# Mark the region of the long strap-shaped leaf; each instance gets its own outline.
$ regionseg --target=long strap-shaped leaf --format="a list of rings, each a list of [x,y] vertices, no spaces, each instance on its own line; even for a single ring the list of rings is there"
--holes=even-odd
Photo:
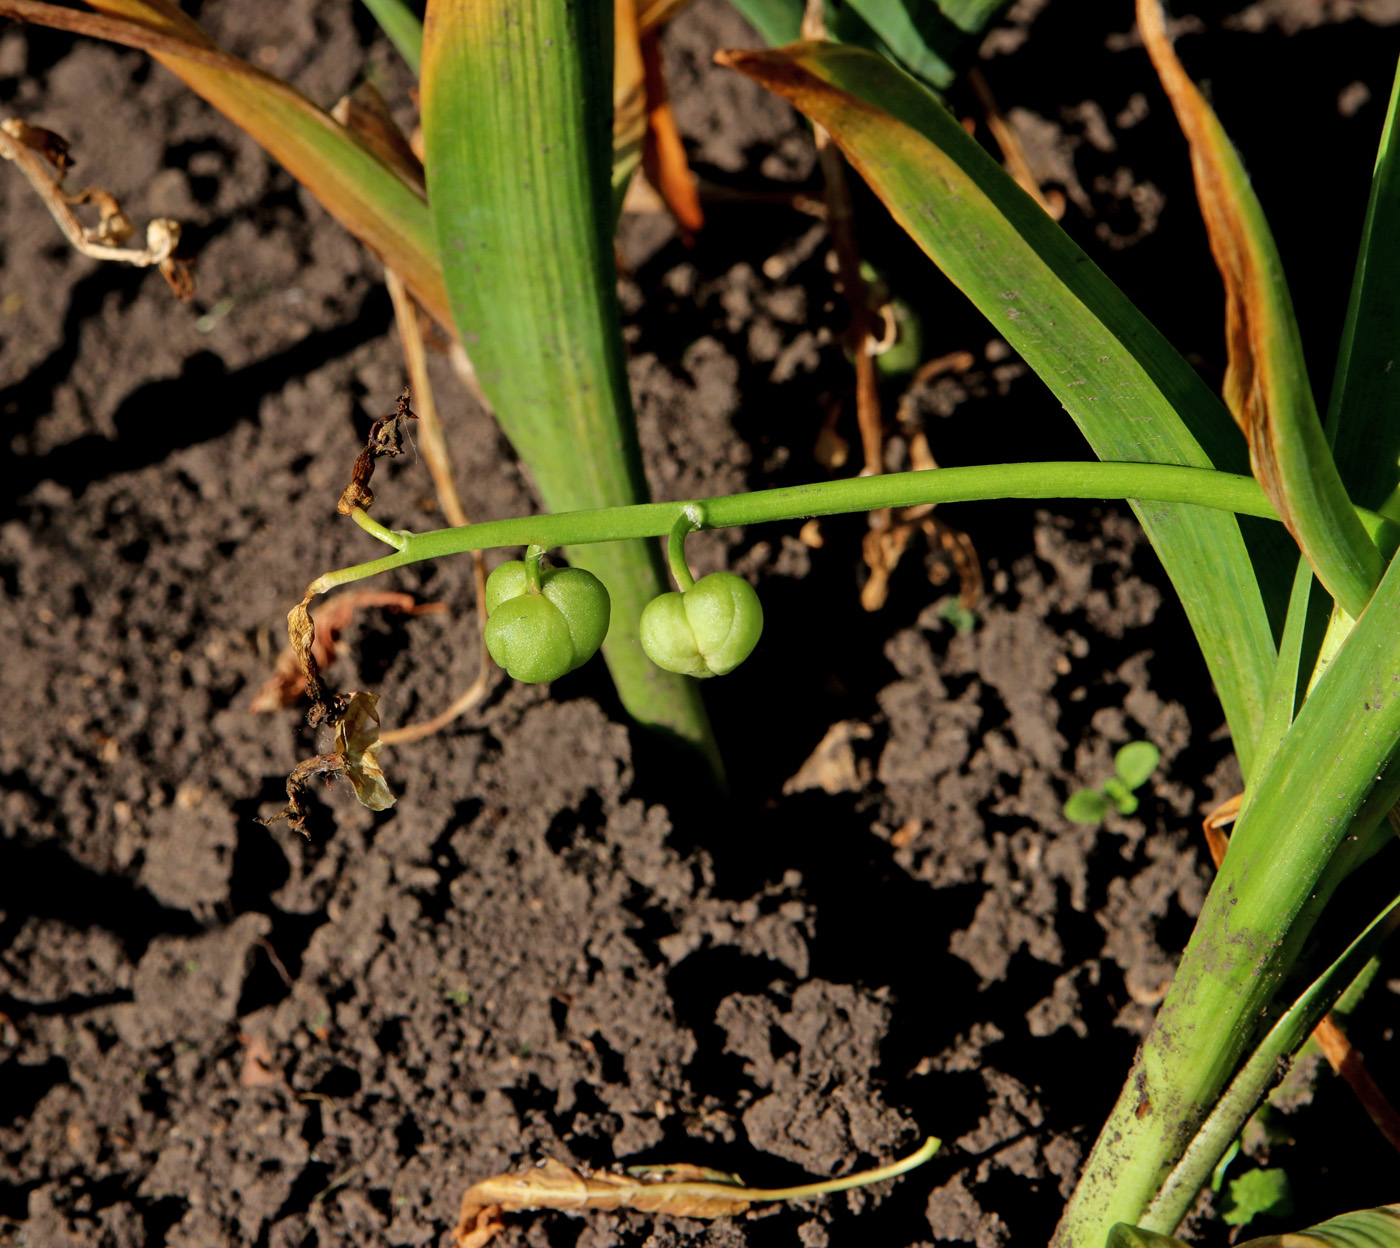
[[[1398,65],[1377,158],[1328,413],[1328,432],[1334,436],[1334,452],[1344,483],[1357,503],[1400,515],[1400,360],[1400,185],[1400,69]]]
[[[1279,255],[1261,208],[1239,158],[1213,111],[1182,67],[1168,39],[1160,0],[1137,0],[1138,24],[1148,51],[1189,143],[1197,193],[1213,253],[1225,284],[1228,363],[1223,390],[1227,404],[1248,440],[1252,470],[1327,590],[1353,617],[1361,613],[1384,568],[1383,560],[1357,520],[1319,420],[1307,374],[1302,345]]]
[[[85,33],[146,50],[256,140],[314,194],[326,210],[400,275],[421,305],[445,326],[450,320],[425,200],[353,134],[295,89],[268,74],[217,49],[196,23],[167,0],[90,0],[105,18],[30,0],[4,0],[0,14]]]
[[[430,195],[440,254],[458,331],[503,427],[533,474],[548,508],[557,511],[640,502],[647,498],[621,338],[611,235],[612,3],[563,0],[430,0],[426,16],[422,71],[423,117]],[[665,586],[657,546],[633,541],[570,552],[572,561],[601,577],[613,597],[612,629],[604,651],[624,704],[635,717],[710,750],[709,728],[693,682],[653,667],[642,653],[636,636],[642,608]]]
[[[972,300],[1051,388],[1102,459],[1241,469],[1245,455],[1225,410],[1178,354],[1087,257],[971,138],[937,101],[902,72],[863,50],[819,44],[798,44],[767,53],[722,53],[721,59],[784,96],[825,128],[911,236]],[[1275,659],[1274,642],[1255,570],[1235,519],[1190,507],[1153,505],[1134,507],[1182,599],[1223,703],[1242,765],[1248,771]],[[1264,577],[1287,575],[1287,568],[1261,567]]]
[[[1343,1214],[1301,1231],[1254,1238],[1240,1243],[1236,1248],[1400,1248],[1400,1204]],[[1125,1224],[1113,1226],[1104,1248],[1190,1248],[1186,1241]]]
[[[1089,1159],[1056,1238],[1064,1248],[1099,1248],[1111,1223],[1137,1223],[1253,1041],[1274,993],[1292,967],[1338,880],[1331,861],[1374,847],[1370,837],[1400,794],[1400,701],[1392,674],[1400,670],[1400,560],[1392,562],[1365,611],[1302,707],[1260,778],[1248,812],[1240,823],[1139,1059]]]

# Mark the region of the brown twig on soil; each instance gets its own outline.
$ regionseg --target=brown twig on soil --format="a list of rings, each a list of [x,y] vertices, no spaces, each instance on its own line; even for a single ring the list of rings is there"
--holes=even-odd
[[[852,203],[842,155],[825,128],[814,124],[815,143],[824,178],[827,223],[838,266],[838,276],[848,308],[849,320],[846,336],[855,366],[857,415],[864,460],[861,475],[874,475],[883,472],[883,426],[874,358],[877,337],[873,330],[869,288],[861,272],[859,251],[855,240]],[[822,0],[807,0],[801,31],[805,39],[818,40],[827,38]]]
[[[135,231],[114,196],[100,188],[90,187],[70,196],[62,187],[62,179],[73,163],[67,141],[53,132],[13,118],[0,121],[0,156],[14,163],[30,182],[74,249],[94,259],[158,268],[178,298],[188,301],[194,294],[191,262],[177,253],[182,233],[180,223],[169,218],[154,218],[148,225],[144,250],[123,246]],[[75,205],[95,204],[100,217],[97,227],[86,227],[73,210]]]
[[[401,279],[391,271],[386,271],[386,281],[391,295],[412,390],[418,396],[421,450],[430,472],[440,506],[450,524],[459,526],[471,523],[457,491],[450,456],[437,411],[427,367],[427,358],[417,306]],[[478,624],[478,673],[474,681],[443,711],[425,721],[382,732],[381,739],[385,744],[401,744],[420,740],[441,730],[483,699],[490,688],[493,672],[484,639],[486,571],[483,552],[473,552],[474,585]]]
[[[1377,1129],[1394,1149],[1400,1152],[1400,1115],[1377,1084],[1365,1065],[1362,1054],[1352,1044],[1330,1011],[1315,1028],[1312,1036],[1334,1071],[1344,1079]],[[1203,819],[1203,830],[1217,872],[1223,863],[1230,840],[1223,829],[1237,819],[1244,795],[1239,793],[1217,806]]]
[[[982,107],[987,125],[1003,155],[1006,168],[1016,182],[1037,201],[1052,219],[1059,221],[1064,216],[1065,202],[1063,195],[1053,191],[1048,197],[1042,190],[1030,167],[1028,157],[1018,132],[1001,110],[981,69],[975,66],[968,70],[967,77]]]
[[[966,611],[974,610],[981,597],[984,584],[980,561],[970,536],[939,518],[930,504],[872,514],[872,527],[863,540],[863,553],[872,573],[862,590],[861,601],[867,611],[879,610],[887,599],[890,578],[916,530],[922,530],[931,548],[940,549],[959,580],[959,603]],[[910,466],[915,470],[933,470],[939,468],[911,398],[914,389],[946,372],[965,370],[973,364],[972,354],[960,350],[927,362],[917,370],[898,407],[898,425],[907,443]],[[937,585],[947,580],[946,565],[938,564],[930,571],[930,580]]]
[[[855,239],[852,202],[842,154],[824,128],[814,124],[815,141],[825,183],[826,221],[837,261],[838,277],[850,313],[846,339],[855,367],[857,420],[863,455],[862,477],[884,473],[884,434],[875,358],[892,344],[896,330],[892,317],[882,312],[878,319],[872,309],[872,292],[861,271],[860,253]],[[887,602],[890,578],[918,529],[947,556],[960,578],[960,602],[970,611],[980,597],[982,588],[980,562],[969,537],[933,516],[931,506],[891,513],[887,508],[870,513],[870,529],[862,541],[862,553],[870,573],[859,598],[865,611],[877,611]],[[807,0],[802,23],[803,39],[818,40],[827,38],[823,0]],[[830,420],[818,439],[833,461],[844,461],[846,451]],[[914,468],[937,468],[921,429],[918,434],[927,463],[914,463]],[[932,362],[937,366],[960,354]]]

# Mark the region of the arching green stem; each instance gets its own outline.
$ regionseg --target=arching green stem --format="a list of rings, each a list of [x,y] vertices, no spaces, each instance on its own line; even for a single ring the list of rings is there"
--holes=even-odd
[[[545,548],[540,545],[532,544],[527,549],[524,561],[527,587],[529,593],[538,594],[542,593],[541,573],[540,564]]]
[[[396,549],[395,555],[322,575],[310,588],[315,594],[418,561],[484,549],[535,544],[548,547],[665,536],[696,507],[702,508],[703,528],[717,528],[895,507],[985,500],[1079,498],[1185,503],[1273,520],[1278,517],[1253,478],[1209,469],[1155,464],[1074,461],[976,466],[881,475],[763,491],[706,500],[604,508],[485,522],[412,535],[360,523]],[[1400,544],[1400,525],[1358,507],[1363,524],[1387,556]]]
[[[704,512],[698,503],[686,507],[671,529],[668,538],[668,559],[671,571],[680,592],[685,593],[694,587],[694,579],[690,571],[684,555],[685,536],[704,527]]]

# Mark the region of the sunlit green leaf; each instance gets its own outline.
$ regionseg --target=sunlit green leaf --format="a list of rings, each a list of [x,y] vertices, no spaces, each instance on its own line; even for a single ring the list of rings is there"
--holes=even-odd
[[[1400,409],[1400,366],[1396,365],[1400,336],[1400,124],[1400,72],[1398,68],[1383,129],[1328,412],[1328,431],[1334,438],[1337,463],[1353,501],[1400,516],[1400,423],[1394,416]]]
[[[985,314],[1054,392],[1102,459],[1187,464],[1242,470],[1244,452],[1228,414],[1188,365],[1065,234],[931,95],[898,69],[859,49],[828,45],[800,44],[767,53],[722,53],[720,58],[784,96],[826,128],[903,227]],[[1239,756],[1247,774],[1275,659],[1274,641],[1262,591],[1236,519],[1187,507],[1137,505],[1135,509],[1182,598],[1225,708]],[[1272,597],[1292,566],[1286,572],[1269,562],[1257,569]]]
[[[455,324],[504,429],[529,467],[548,508],[558,511],[634,503],[648,498],[628,384],[617,300],[611,201],[613,6],[556,0],[429,0],[422,77],[423,120],[432,211]],[[635,717],[712,753],[708,724],[693,683],[654,668],[641,653],[636,633],[644,604],[666,587],[656,544],[631,541],[574,549],[570,561],[598,575],[612,596],[613,625],[604,653],[624,704]]]
[[[1213,110],[1182,67],[1168,39],[1160,0],[1138,0],[1138,27],[1189,144],[1198,199],[1225,290],[1228,363],[1224,384],[1226,402],[1249,443],[1252,470],[1327,590],[1354,617],[1360,614],[1379,579],[1385,563],[1356,516],[1318,418],[1292,303],[1276,246],[1244,167]]]

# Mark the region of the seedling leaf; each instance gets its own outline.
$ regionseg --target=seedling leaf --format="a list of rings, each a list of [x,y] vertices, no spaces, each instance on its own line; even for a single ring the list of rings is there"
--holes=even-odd
[[[1135,790],[1145,784],[1157,767],[1160,760],[1160,749],[1149,741],[1135,741],[1123,746],[1115,755],[1114,765],[1117,776],[1129,790]]]
[[[1129,788],[1119,777],[1110,777],[1104,784],[1102,790],[1104,796],[1114,807],[1121,814],[1126,816],[1135,813],[1138,807],[1138,801]]]
[[[1103,820],[1107,812],[1107,802],[1102,794],[1095,790],[1085,789],[1074,792],[1064,804],[1063,813],[1072,822],[1087,824],[1098,824]]]
[[[1229,1182],[1225,1204],[1221,1214],[1222,1220],[1230,1225],[1244,1227],[1258,1215],[1285,1216],[1293,1211],[1294,1205],[1287,1173],[1281,1169],[1254,1169]]]

